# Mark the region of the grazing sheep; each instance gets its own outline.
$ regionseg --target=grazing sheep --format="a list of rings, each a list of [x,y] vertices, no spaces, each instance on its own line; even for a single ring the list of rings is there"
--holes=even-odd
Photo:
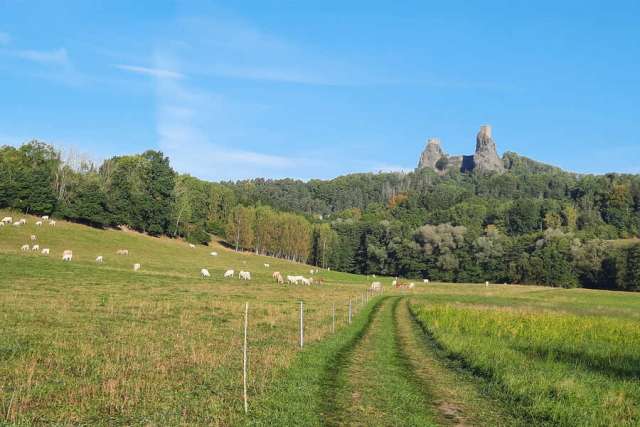
[[[26,219],[22,218],[18,221],[23,225],[27,223]]]
[[[30,250],[30,248],[28,244],[26,244],[21,246],[21,251],[24,251],[25,252]]]
[[[129,251],[126,249],[120,249],[116,251],[116,254],[119,255],[129,255]]]
[[[394,279],[391,284],[393,287],[397,287],[396,286],[398,282],[397,279]]]
[[[13,218],[11,217],[4,217],[1,222],[4,223],[9,224],[13,223]]]
[[[103,261],[103,256],[97,256],[95,260],[96,263],[102,263]]]
[[[214,256],[218,256],[218,253],[214,251],[209,253],[211,254],[209,255]]]
[[[134,273],[135,272],[136,272],[140,270],[141,266],[139,263],[135,263],[133,266]]]
[[[56,221],[54,220],[50,220],[49,223],[50,226],[56,226]]]
[[[18,222],[14,222],[13,225],[14,226],[21,226],[22,224],[21,222],[17,221]]]
[[[312,269],[308,272],[312,275],[314,274],[314,270]]]
[[[264,267],[267,268],[271,267],[270,266],[268,263],[264,263]]]
[[[203,278],[208,277],[210,277],[210,274],[208,270],[204,268],[202,268],[201,271],[201,275]]]
[[[49,220],[49,216],[47,215],[45,215],[40,218],[43,220]]]
[[[37,236],[35,235],[31,235],[30,238],[31,241],[33,241],[37,240]]]
[[[42,221],[38,221],[34,224],[38,227],[42,226],[43,222]]]
[[[189,246],[191,248],[195,248],[196,246],[195,245],[190,243]]]
[[[411,282],[408,287],[409,289],[413,289],[415,286],[416,285],[412,282]]]
[[[376,281],[374,282],[372,282],[370,289],[373,291],[379,291],[382,289],[382,285],[380,282]]]
[[[276,271],[272,273],[272,278],[275,279],[276,279],[279,274],[280,276],[280,272]]]
[[[5,225],[5,223],[4,222],[0,222],[0,227],[4,227]]]
[[[309,286],[312,284],[312,279],[310,279],[302,277],[300,280],[302,283],[303,284]]]
[[[284,284],[284,280],[283,276],[279,273],[277,273],[277,274],[274,278],[278,284]]]
[[[235,272],[233,272],[235,271],[231,269],[224,272],[224,278],[234,277]]]
[[[294,276],[288,275],[287,278],[287,282],[290,284],[298,284],[298,283],[302,278],[302,276]]]
[[[43,248],[41,252],[42,255],[48,256],[50,252],[49,248]]]
[[[38,251],[40,250],[40,246],[37,244],[36,244],[32,246],[31,250],[34,251]]]
[[[251,280],[251,276],[250,272],[246,271],[240,271],[239,274],[239,278],[242,280]]]
[[[489,282],[487,280],[485,283],[485,287],[488,287],[489,286]]]
[[[71,261],[73,256],[72,251],[70,250],[65,250],[63,253],[62,261]]]

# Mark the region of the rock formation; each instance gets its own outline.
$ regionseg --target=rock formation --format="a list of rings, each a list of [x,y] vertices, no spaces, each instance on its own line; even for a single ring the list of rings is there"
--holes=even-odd
[[[421,155],[418,165],[418,169],[425,168],[437,169],[437,162],[442,158],[447,156],[443,151],[440,144],[440,140],[436,138],[431,138],[427,140],[427,144],[424,150]]]
[[[418,169],[427,168],[431,169],[441,174],[443,174],[450,170],[455,170],[463,172],[470,172],[472,171],[480,173],[495,172],[499,173],[504,172],[504,167],[503,162],[498,156],[496,146],[491,135],[491,127],[488,125],[482,125],[477,135],[476,140],[476,149],[474,155],[449,156],[444,152],[438,139],[434,138],[429,139],[425,148],[421,155],[418,165]]]
[[[503,161],[498,157],[496,145],[491,136],[491,127],[488,125],[482,125],[477,135],[476,140],[476,149],[473,157],[474,163],[474,170],[481,173],[486,172],[503,172],[504,168]]]

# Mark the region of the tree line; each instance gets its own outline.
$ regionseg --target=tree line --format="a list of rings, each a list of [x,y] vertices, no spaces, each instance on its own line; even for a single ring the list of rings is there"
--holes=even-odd
[[[19,147],[0,147],[0,206],[37,214],[52,214],[97,227],[123,225],[150,234],[184,238],[195,243],[207,243],[212,235],[223,236],[231,247],[356,273],[388,275],[465,282],[487,281],[638,290],[639,256],[636,244],[614,244],[609,241],[637,237],[640,231],[640,177],[636,175],[576,175],[508,152],[504,158],[507,174],[461,173],[453,170],[442,176],[428,169],[407,173],[351,174],[331,180],[274,180],[262,179],[213,183],[175,172],[164,154],[152,150],[136,155],[110,157],[99,165],[79,159],[64,159],[52,146],[34,141]]]

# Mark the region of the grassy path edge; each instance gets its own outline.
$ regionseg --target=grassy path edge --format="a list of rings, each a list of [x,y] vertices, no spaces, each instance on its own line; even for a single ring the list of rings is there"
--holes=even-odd
[[[328,396],[327,390],[331,389],[331,380],[336,377],[332,373],[337,362],[348,353],[366,332],[379,307],[387,297],[376,297],[371,304],[365,307],[354,317],[351,325],[337,332],[334,336],[309,346],[299,353],[292,365],[282,372],[282,377],[272,387],[253,402],[250,401],[249,414],[244,425],[295,425],[316,426],[323,425],[323,414],[331,408],[332,396]]]

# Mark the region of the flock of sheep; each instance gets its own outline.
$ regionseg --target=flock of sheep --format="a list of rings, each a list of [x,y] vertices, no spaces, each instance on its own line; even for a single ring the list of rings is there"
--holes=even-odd
[[[321,278],[315,279],[312,277],[307,278],[300,275],[286,275],[286,283],[291,284],[301,284],[309,286],[315,283],[323,283]],[[31,235],[30,239],[33,245],[25,244],[21,246],[21,251],[26,252],[39,252],[46,257],[50,254],[50,249],[45,247],[41,248],[39,243],[35,243],[37,239],[37,235]],[[27,224],[26,219],[22,218],[14,222],[12,217],[6,216],[0,222],[0,227],[10,224],[17,227]],[[397,277],[392,281],[391,286],[398,289],[412,289],[416,286],[414,282],[408,283],[400,282]],[[47,216],[42,216],[40,220],[34,224],[39,227],[43,225],[44,221],[48,221],[49,226],[55,226],[56,222]],[[277,271],[272,273],[272,279],[279,284],[285,284],[285,277]],[[238,279],[247,281],[251,280],[251,272],[242,270],[238,272]],[[63,250],[62,261],[71,261],[74,253],[70,250]],[[374,281],[371,285],[370,290],[377,291],[383,290],[381,281]],[[223,273],[223,278],[235,278],[235,270],[229,269]],[[202,268],[200,273],[203,278],[208,278],[212,276],[207,268]],[[126,256],[130,255],[128,249],[118,249],[116,255]],[[133,264],[133,270],[137,272],[142,268],[140,262]],[[102,255],[98,255],[95,260],[96,263],[103,263],[104,259]],[[309,271],[311,276],[319,272],[318,268],[314,268]],[[212,251],[209,255],[217,257],[218,252]],[[270,268],[269,264],[265,263],[264,268]],[[429,279],[424,279],[425,284],[429,284]],[[189,243],[189,247],[195,248],[195,245]],[[488,286],[488,282],[484,285]]]
[[[46,256],[50,255],[50,249],[45,247],[41,248],[39,243],[34,243],[32,246],[25,244],[21,246],[21,251],[26,252],[39,252],[43,255]],[[11,224],[16,227],[28,224],[27,223],[27,219],[22,218],[15,222],[13,222],[13,217],[4,217],[0,222],[0,227],[6,224]],[[56,226],[56,221],[45,215],[40,218],[42,219],[35,222],[36,227],[39,227],[43,225],[44,221],[48,221],[49,226]],[[73,258],[73,250],[63,250],[62,261],[70,262]],[[120,249],[115,253],[118,255],[128,255],[129,253],[127,249]],[[141,267],[141,263],[136,263],[132,265],[134,271],[139,271]],[[102,255],[98,255],[95,260],[96,263],[103,263],[104,259]],[[32,234],[29,239],[33,242],[37,242],[37,236]]]
[[[31,235],[30,240],[35,243],[31,246],[27,244],[21,246],[21,251],[26,252],[38,252],[46,256],[50,255],[50,248],[40,248],[40,244],[36,243],[37,235]],[[287,283],[292,284],[299,284],[310,285],[314,283],[314,279],[301,276],[287,275]],[[0,227],[6,224],[11,224],[16,227],[24,225],[28,222],[23,218],[13,223],[13,217],[4,217],[0,222]],[[42,216],[40,220],[35,223],[36,226],[42,226],[44,221],[48,221],[49,226],[56,226],[55,220],[50,220],[48,216]],[[73,257],[73,250],[63,250],[62,261],[72,261]],[[238,272],[238,278],[242,280],[251,280],[251,272],[242,270]],[[284,278],[280,272],[273,272],[272,277],[278,284],[285,284]],[[231,278],[235,277],[235,270],[229,269],[224,272],[223,278]],[[128,249],[118,249],[116,255],[126,256],[130,255]],[[200,272],[203,278],[211,277],[209,270],[203,267]],[[133,270],[137,272],[142,268],[140,262],[133,264]],[[104,263],[104,257],[100,255],[95,258],[95,263]],[[311,268],[310,275],[317,274],[320,270]],[[217,251],[211,251],[210,256],[218,256]],[[264,268],[270,268],[270,264],[265,263]],[[322,279],[317,279],[315,283],[322,283]],[[196,246],[190,243],[189,248],[195,248]]]

